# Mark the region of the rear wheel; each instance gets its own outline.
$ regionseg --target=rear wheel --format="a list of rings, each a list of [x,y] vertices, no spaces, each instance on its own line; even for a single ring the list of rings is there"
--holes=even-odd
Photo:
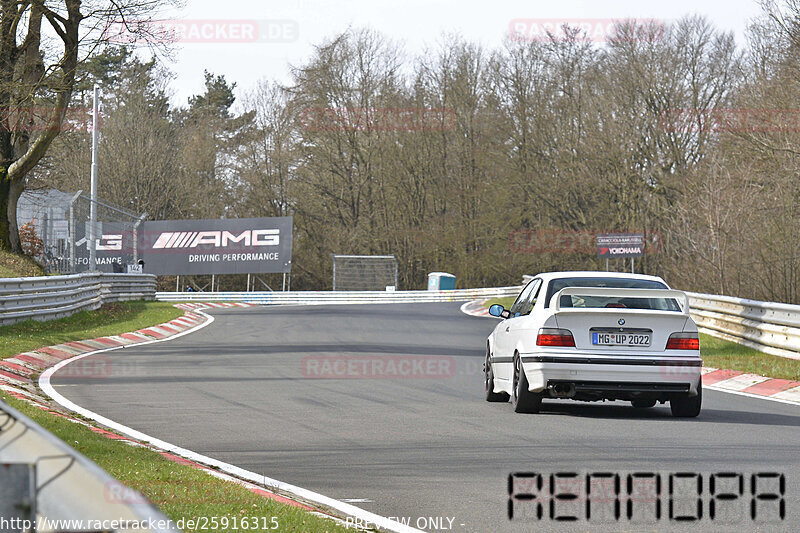
[[[699,381],[697,389],[697,395],[692,397],[684,396],[670,400],[670,405],[673,416],[678,417],[684,417],[689,418],[698,416],[701,410],[702,398],[702,381]]]
[[[494,392],[494,381],[493,370],[490,361],[490,351],[488,345],[487,348],[484,367],[485,389],[485,397],[487,402],[507,402],[509,399],[509,394],[505,392],[500,392],[498,393]]]
[[[635,399],[630,401],[634,408],[639,408],[641,409],[646,408],[650,408],[656,405],[656,399]]]
[[[543,397],[539,394],[531,393],[528,389],[529,385],[522,366],[520,357],[516,353],[514,357],[513,390],[511,398],[514,411],[518,413],[539,413]]]

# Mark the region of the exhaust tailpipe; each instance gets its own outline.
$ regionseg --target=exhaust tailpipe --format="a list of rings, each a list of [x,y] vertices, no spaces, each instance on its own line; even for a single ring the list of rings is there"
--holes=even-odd
[[[549,389],[552,397],[571,398],[575,396],[576,392],[575,385],[572,383],[558,383],[550,386]]]

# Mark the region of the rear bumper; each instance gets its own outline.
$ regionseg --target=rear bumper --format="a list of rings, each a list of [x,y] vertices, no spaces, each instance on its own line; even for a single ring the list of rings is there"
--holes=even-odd
[[[575,385],[576,392],[608,398],[634,396],[642,394],[657,395],[682,394],[696,395],[701,376],[702,360],[698,357],[671,357],[565,354],[542,353],[521,355],[522,364],[531,392],[541,392],[556,383],[570,383]]]

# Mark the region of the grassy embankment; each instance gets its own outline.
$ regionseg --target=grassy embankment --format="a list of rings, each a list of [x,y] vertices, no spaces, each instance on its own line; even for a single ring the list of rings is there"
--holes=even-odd
[[[0,278],[17,277],[45,276],[44,270],[35,262],[30,257],[13,254],[0,249]]]

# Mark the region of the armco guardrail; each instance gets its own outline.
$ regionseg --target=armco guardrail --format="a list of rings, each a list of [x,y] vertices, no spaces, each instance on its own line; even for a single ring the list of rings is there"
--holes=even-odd
[[[800,359],[800,305],[765,302],[732,297],[687,292],[690,298],[691,315],[701,331],[717,337],[736,342],[770,354],[796,359]]]
[[[800,360],[800,306],[756,301],[737,298],[688,292],[692,317],[703,332],[742,344],[767,353]],[[155,298],[161,301],[218,301],[241,302],[265,305],[294,305],[450,302],[513,296],[519,293],[521,286],[469,289],[443,291],[400,291],[394,292],[372,291],[336,292],[326,291],[258,292],[158,292]],[[525,276],[525,281],[529,281],[530,276]]]
[[[154,299],[156,291],[156,277],[148,274],[112,274],[96,273],[58,276],[19,278],[0,278],[0,325],[5,325],[29,319],[48,320],[65,317],[81,310],[96,309],[104,303],[129,300]]]
[[[148,531],[152,532],[177,531],[173,523],[142,496],[113,478],[95,464],[21,413],[0,401],[0,531],[35,531],[43,533],[55,531]],[[25,529],[26,520],[36,523],[36,528]]]
[[[222,301],[250,303],[264,305],[293,305],[338,304],[450,302],[465,301],[477,299],[516,296],[522,287],[510,287],[467,289],[436,291],[398,291],[394,292],[372,291],[301,291],[279,292],[158,292],[155,299],[162,301]]]

